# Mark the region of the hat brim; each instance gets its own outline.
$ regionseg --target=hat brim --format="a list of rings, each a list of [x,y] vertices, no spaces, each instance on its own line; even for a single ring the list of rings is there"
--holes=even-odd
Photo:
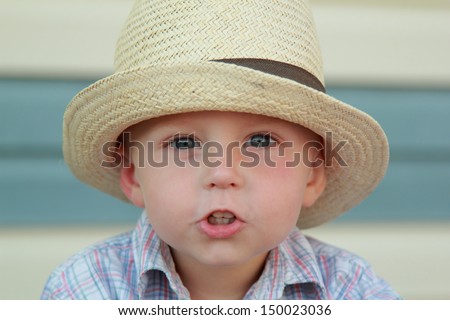
[[[95,83],[79,93],[70,103],[64,115],[63,132],[63,151],[65,160],[75,176],[82,181],[117,198],[128,201],[119,186],[119,170],[100,166],[104,158],[102,147],[106,142],[115,141],[121,132],[132,125],[142,121],[166,115],[209,110],[243,112],[273,117],[299,124],[325,137],[327,132],[331,132],[334,142],[347,141],[339,153],[348,166],[343,166],[336,162],[326,167],[327,185],[322,195],[312,207],[302,209],[297,225],[303,229],[320,225],[338,216],[359,203],[371,193],[384,176],[390,156],[386,136],[377,122],[365,113],[328,95],[290,80],[236,65],[213,62],[201,62],[180,65],[143,67],[114,74]]]

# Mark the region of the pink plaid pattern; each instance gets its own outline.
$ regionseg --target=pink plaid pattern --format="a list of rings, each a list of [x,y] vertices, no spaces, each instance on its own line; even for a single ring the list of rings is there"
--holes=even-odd
[[[143,214],[134,230],[120,235],[87,248],[74,256],[57,268],[50,276],[40,299],[189,299],[189,293],[176,272],[168,246],[160,240]],[[270,252],[263,272],[259,279],[249,290],[243,299],[400,299],[399,295],[383,280],[376,276],[366,261],[348,252],[303,235],[298,229],[294,229],[285,241]]]

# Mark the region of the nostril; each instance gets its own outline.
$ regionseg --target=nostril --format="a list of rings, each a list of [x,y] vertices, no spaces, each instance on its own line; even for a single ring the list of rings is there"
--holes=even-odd
[[[211,183],[209,184],[209,188],[225,188],[230,187],[235,188],[237,186],[236,183],[232,182],[233,183],[225,184],[221,184]]]
[[[241,173],[238,172],[238,170],[233,170],[226,168],[218,168],[220,169],[211,170],[207,171],[207,176],[203,177],[204,181],[203,187],[210,189],[226,189],[230,188],[235,189],[241,188],[244,182],[244,179]]]

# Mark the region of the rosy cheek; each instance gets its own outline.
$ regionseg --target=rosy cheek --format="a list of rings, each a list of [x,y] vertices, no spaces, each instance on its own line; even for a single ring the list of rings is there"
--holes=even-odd
[[[188,193],[195,189],[195,178],[196,176],[193,168],[168,167],[164,168],[153,168],[147,170],[144,184],[145,196],[150,203],[171,203],[171,202],[184,197]]]
[[[301,206],[303,194],[305,192],[307,181],[308,171],[301,167],[291,168],[287,168],[282,165],[280,165],[275,168],[267,168],[263,174],[266,176],[267,188],[274,194],[273,196],[281,205],[285,206],[287,210],[292,210],[296,212],[295,208],[300,208]],[[292,207],[287,208],[291,203]]]
[[[289,162],[284,159],[279,158],[275,160],[273,165],[267,165],[261,166],[261,170],[264,171],[264,174],[271,177],[275,181],[279,180],[284,182],[286,184],[293,182],[295,184],[304,180],[307,175],[308,169],[303,166],[294,164]]]

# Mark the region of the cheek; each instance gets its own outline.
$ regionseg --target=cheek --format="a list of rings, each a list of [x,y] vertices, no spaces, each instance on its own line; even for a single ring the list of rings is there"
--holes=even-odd
[[[275,167],[277,168],[264,168],[260,174],[265,179],[258,184],[262,196],[260,197],[263,205],[276,214],[272,215],[270,220],[275,221],[279,224],[285,221],[295,222],[297,219],[301,209],[303,197],[305,191],[307,179],[306,180],[307,171],[300,168]]]
[[[273,168],[264,170],[264,179],[259,181],[255,187],[258,191],[259,197],[252,202],[257,203],[255,212],[258,217],[255,221],[255,225],[259,232],[261,240],[261,244],[265,249],[269,250],[280,244],[288,235],[295,226],[301,211],[303,195],[305,188],[303,182],[302,175],[292,168]]]
[[[147,168],[146,174],[142,181],[141,189],[143,193],[146,212],[150,223],[155,231],[162,240],[172,246],[185,242],[185,229],[190,220],[189,212],[194,212],[196,203],[195,202],[196,197],[193,185],[195,179],[190,170],[180,170],[165,168]]]
[[[143,195],[146,210],[152,223],[160,222],[162,223],[166,221],[172,223],[175,219],[179,219],[182,214],[186,211],[191,210],[195,204],[196,195],[194,186],[196,182],[196,176],[193,171],[188,168],[170,168],[146,168],[139,172],[138,177]]]
[[[310,171],[311,170],[299,162],[290,160],[295,156],[288,153],[287,157],[274,157],[274,161],[269,165],[265,165],[261,166],[261,170],[264,170],[263,175],[267,177],[269,181],[271,181],[288,194],[291,193],[302,194],[306,187],[307,181]],[[281,190],[274,187],[273,188],[274,191]]]

